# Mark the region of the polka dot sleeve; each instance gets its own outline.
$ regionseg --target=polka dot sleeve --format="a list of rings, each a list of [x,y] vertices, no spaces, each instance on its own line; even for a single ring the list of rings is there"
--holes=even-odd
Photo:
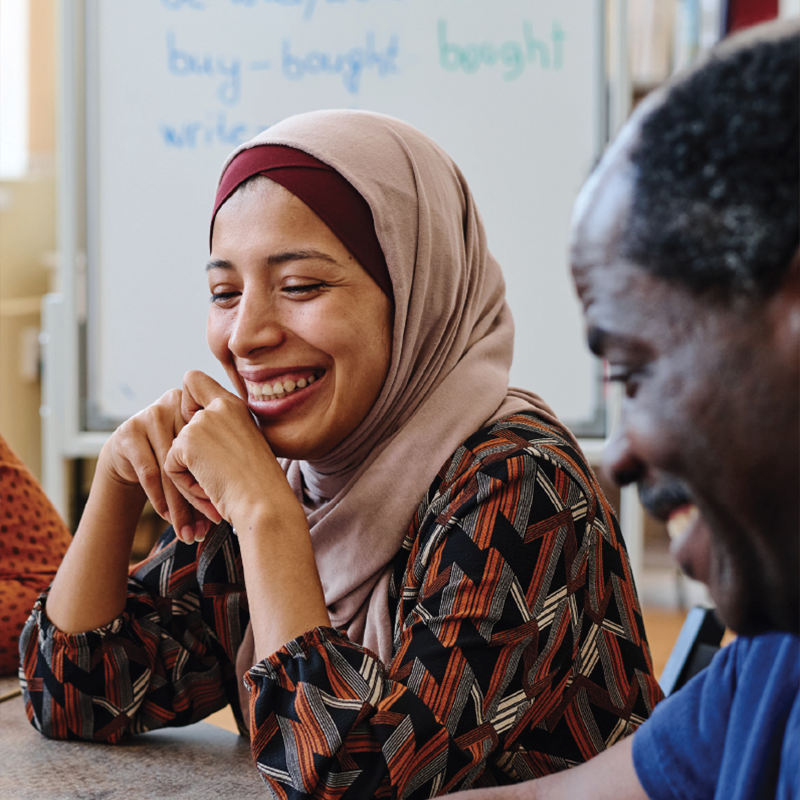
[[[71,540],[71,534],[46,496],[38,481],[0,435],[0,576],[0,676],[16,673],[19,664],[18,643],[20,633],[38,595],[50,584]]]

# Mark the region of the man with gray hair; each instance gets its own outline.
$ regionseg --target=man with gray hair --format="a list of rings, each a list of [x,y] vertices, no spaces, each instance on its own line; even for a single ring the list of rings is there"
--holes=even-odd
[[[572,269],[584,312],[590,349],[608,362],[609,377],[625,387],[621,420],[605,452],[606,469],[619,485],[637,483],[644,507],[674,530],[673,553],[687,574],[706,583],[723,621],[739,635],[703,672],[659,705],[636,733],[583,765],[540,780],[465,793],[463,798],[585,798],[648,798],[800,798],[800,312],[799,201],[800,151],[798,132],[800,41],[796,24],[760,27],[723,44],[701,65],[671,83],[642,104],[594,172],[577,202],[573,223]]]

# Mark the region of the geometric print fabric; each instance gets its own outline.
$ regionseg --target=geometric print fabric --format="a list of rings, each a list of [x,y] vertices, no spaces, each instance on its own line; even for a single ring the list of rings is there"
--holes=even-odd
[[[518,414],[476,433],[447,461],[421,501],[393,568],[389,607],[394,613],[394,656],[389,665],[347,638],[346,631],[320,627],[293,641],[249,671],[251,744],[258,770],[275,797],[430,797],[464,788],[520,782],[580,763],[635,730],[662,696],[655,679],[629,563],[615,517],[591,471],[558,429],[529,414]],[[231,702],[240,719],[233,662],[249,617],[237,540],[224,523],[199,545],[178,546],[170,529],[146,562],[134,569],[126,612],[106,628],[68,637],[48,623],[42,596],[22,636],[28,716],[45,735],[117,742],[127,733],[192,722]]]

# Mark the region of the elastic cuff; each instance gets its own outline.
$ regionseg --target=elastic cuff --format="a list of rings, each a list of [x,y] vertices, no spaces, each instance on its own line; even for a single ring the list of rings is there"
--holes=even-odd
[[[102,637],[119,633],[124,625],[125,612],[105,625],[89,631],[71,634],[61,631],[49,618],[46,611],[46,602],[49,592],[44,592],[38,599],[34,605],[31,615],[34,619],[40,631],[40,637],[56,642],[65,649],[74,651],[83,650],[89,646],[87,637],[92,634]]]

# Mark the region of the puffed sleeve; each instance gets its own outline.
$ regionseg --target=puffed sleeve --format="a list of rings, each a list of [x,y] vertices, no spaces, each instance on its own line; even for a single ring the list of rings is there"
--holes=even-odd
[[[231,702],[240,717],[233,661],[247,619],[238,549],[228,530],[216,529],[202,545],[187,546],[177,542],[170,528],[148,560],[131,569],[125,610],[119,617],[103,627],[87,633],[65,634],[47,619],[47,592],[39,598],[20,638],[21,680],[29,719],[45,736],[61,739],[81,739],[117,743],[130,733],[193,723]]]
[[[398,594],[393,661],[387,665],[366,649],[349,641],[344,631],[320,628],[299,637],[249,671],[252,749],[259,771],[277,797],[429,797],[466,788],[511,783],[554,772],[587,759],[632,731],[661,696],[655,681],[625,552],[612,514],[581,457],[545,428],[534,444],[520,437],[518,429],[468,441],[443,469],[411,526],[404,557],[407,564]]]

